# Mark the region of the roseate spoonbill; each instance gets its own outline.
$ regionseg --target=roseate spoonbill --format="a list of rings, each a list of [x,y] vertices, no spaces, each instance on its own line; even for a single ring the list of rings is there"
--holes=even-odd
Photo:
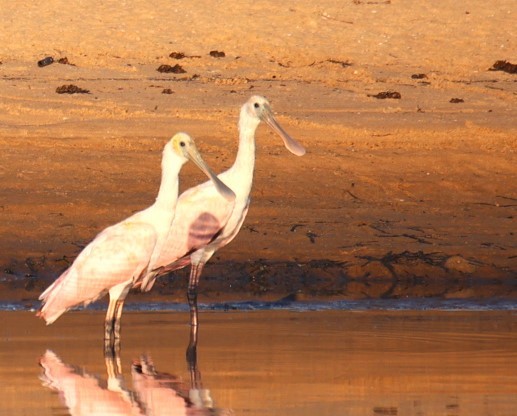
[[[236,236],[242,225],[248,210],[250,200],[249,196],[252,184],[255,158],[255,131],[262,120],[281,136],[286,148],[298,157],[305,154],[305,148],[288,135],[274,118],[269,102],[265,97],[253,96],[241,107],[239,122],[239,145],[236,159],[232,167],[218,176],[235,192],[236,197],[235,201],[227,201],[217,197],[214,186],[210,182],[206,182],[190,189],[180,195],[176,209],[176,215],[173,221],[166,241],[152,271],[143,278],[140,284],[143,291],[151,290],[157,276],[191,265],[188,289],[188,298],[191,311],[191,325],[197,325],[197,287],[204,265],[218,249],[226,245]]]
[[[114,341],[119,339],[120,319],[125,298],[129,290],[137,280],[154,268],[155,262],[164,243],[175,214],[175,208],[178,197],[178,175],[183,164],[190,158],[213,182],[217,198],[233,201],[235,197],[234,193],[216,177],[200,156],[192,138],[184,133],[177,133],[164,147],[162,161],[162,176],[158,195],[153,205],[106,229],[97,235],[93,241],[85,247],[72,264],[54,283],[41,294],[42,307],[38,313],[49,325],[67,310],[81,304],[88,305],[109,292],[110,299],[105,322],[105,347],[113,347]]]

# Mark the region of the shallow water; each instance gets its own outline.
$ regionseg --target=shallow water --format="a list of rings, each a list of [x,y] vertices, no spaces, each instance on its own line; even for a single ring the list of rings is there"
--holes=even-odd
[[[517,310],[471,310],[467,311],[419,310],[294,311],[290,310],[228,311],[203,310],[200,315],[199,342],[197,351],[200,393],[212,399],[214,408],[236,415],[381,415],[470,415],[517,415]],[[156,408],[154,414],[188,414],[183,396],[189,395],[190,375],[185,355],[189,339],[188,314],[183,312],[126,312],[123,318],[122,341],[120,360],[124,390],[117,393],[106,389],[107,376],[101,341],[103,311],[69,312],[48,328],[30,312],[1,311],[0,383],[4,392],[0,408],[1,415],[144,414],[145,406],[131,406],[143,386],[132,369],[132,363],[144,355],[153,361],[156,371],[172,374],[180,379],[151,391],[153,400],[164,399],[166,404]],[[43,369],[37,363],[47,350],[51,350],[68,369],[69,377],[62,380],[61,393],[55,394],[58,383],[54,381],[54,388],[42,382]],[[107,413],[95,413],[108,399],[118,404]],[[144,387],[148,387],[157,380],[147,380]],[[86,406],[86,411],[79,413],[79,404]]]

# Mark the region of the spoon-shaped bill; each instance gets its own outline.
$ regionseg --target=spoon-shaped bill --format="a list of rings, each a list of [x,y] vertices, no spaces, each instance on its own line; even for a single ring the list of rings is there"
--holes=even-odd
[[[195,163],[209,178],[214,184],[218,192],[227,200],[231,201],[235,199],[235,195],[233,191],[220,180],[216,175],[208,166],[204,161],[195,146],[191,146],[188,150],[188,155],[191,161]]]
[[[279,134],[283,141],[286,148],[292,153],[298,156],[303,156],[306,151],[304,147],[298,142],[289,135],[280,125],[273,116],[272,111],[268,108],[264,115],[264,120],[273,130]]]

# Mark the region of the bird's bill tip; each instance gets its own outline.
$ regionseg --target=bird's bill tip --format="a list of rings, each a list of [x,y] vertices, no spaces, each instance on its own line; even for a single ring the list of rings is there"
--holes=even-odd
[[[218,191],[223,197],[229,201],[231,201],[235,200],[236,196],[234,192],[218,178],[216,176],[214,182]]]
[[[272,114],[273,113],[268,113],[264,121],[278,134],[279,134],[283,141],[286,148],[292,153],[297,156],[302,156],[306,153],[306,149],[297,141],[288,134],[281,126],[276,120]]]

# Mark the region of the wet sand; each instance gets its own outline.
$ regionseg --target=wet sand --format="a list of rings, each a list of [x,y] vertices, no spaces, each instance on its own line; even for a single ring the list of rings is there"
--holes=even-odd
[[[517,405],[517,332],[515,311],[425,312],[368,311],[358,312],[202,312],[199,337],[198,364],[203,388],[209,390],[216,409],[232,409],[234,415],[320,415],[352,414],[356,416],[377,414],[392,415],[450,414],[460,416],[512,415]],[[75,367],[77,372],[99,377],[101,386],[105,386],[107,375],[100,341],[103,314],[98,312],[76,312],[67,314],[49,328],[28,312],[1,312],[0,382],[5,387],[0,414],[31,414],[46,415],[67,414],[58,396],[39,381],[42,371],[37,362],[46,350],[52,350],[65,364]],[[152,358],[157,371],[176,375],[188,392],[190,377],[184,357],[189,335],[188,315],[183,313],[126,313],[123,325],[121,363],[126,389],[134,389],[129,366],[144,353]],[[87,401],[87,391],[75,395]],[[76,380],[70,387],[83,385]]]
[[[136,1],[124,8],[101,2],[51,0],[40,4],[2,2],[0,10],[6,24],[0,35],[3,50],[0,59],[0,298],[33,302],[100,230],[151,204],[158,189],[160,152],[165,141],[180,129],[193,134],[208,162],[219,172],[231,165],[236,151],[238,107],[254,93],[268,96],[283,126],[309,150],[302,159],[288,154],[274,135],[262,126],[257,133],[258,150],[251,209],[238,238],[213,258],[202,277],[202,298],[272,299],[290,296],[325,299],[392,298],[430,296],[453,298],[516,297],[517,239],[515,234],[517,121],[515,73],[490,70],[497,60],[516,61],[515,2],[511,0],[440,5],[421,0],[407,5],[396,1],[300,2],[279,6],[275,1],[219,2],[215,11],[203,1],[174,3]],[[186,276],[180,271],[174,279],[162,279],[146,301],[184,299]],[[205,179],[188,166],[181,175],[182,190]],[[57,87],[73,84],[90,92],[86,94],[57,94]],[[159,65],[179,65],[187,72],[179,74],[157,72]],[[47,55],[68,60],[40,68],[35,63]],[[400,98],[375,98],[380,92],[400,92]],[[141,299],[131,294],[128,303]]]

